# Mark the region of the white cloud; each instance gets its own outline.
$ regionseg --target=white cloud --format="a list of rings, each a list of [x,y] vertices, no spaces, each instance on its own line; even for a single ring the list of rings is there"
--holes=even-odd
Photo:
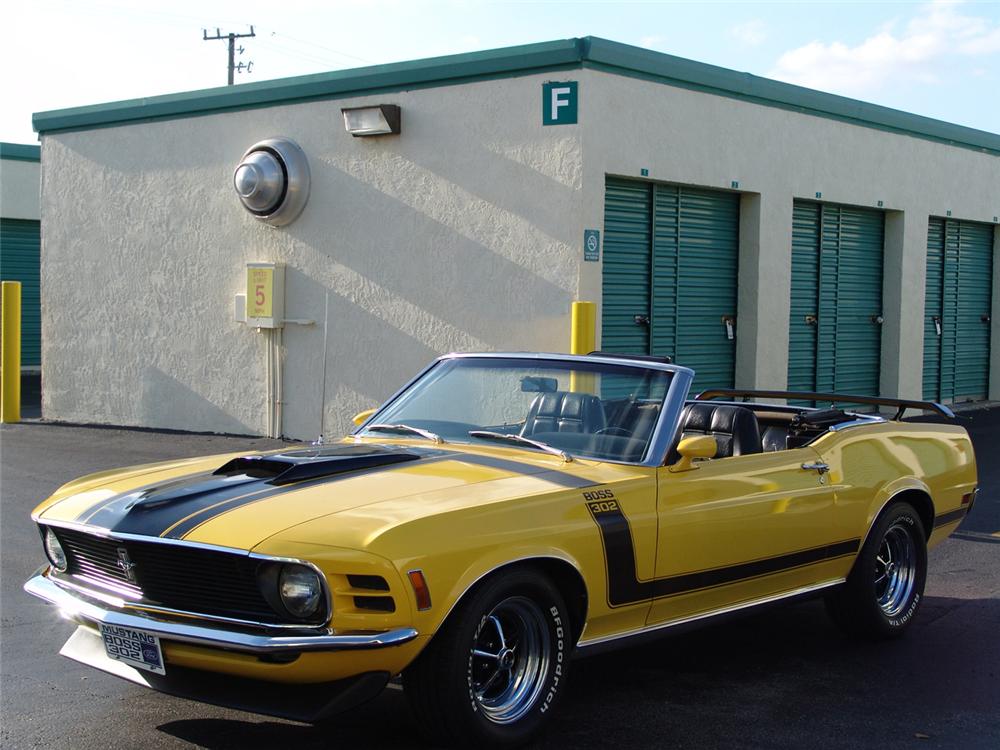
[[[959,50],[965,54],[974,55],[985,55],[989,54],[1000,53],[1000,25],[989,32],[964,41],[959,45]]]
[[[730,27],[728,34],[744,44],[750,46],[758,46],[766,40],[767,36],[766,27],[763,21],[758,19],[755,19]]]
[[[886,24],[876,33],[854,46],[838,41],[829,42],[813,41],[782,54],[769,75],[780,80],[805,86],[852,95],[870,94],[886,84],[907,81],[930,83],[938,81],[941,64],[949,58],[959,56],[982,56],[1000,52],[1000,27],[987,19],[963,13],[959,3],[940,0],[925,5],[896,33],[896,23]]]
[[[654,48],[664,41],[663,36],[654,35],[649,36],[644,36],[639,39],[639,46],[645,48]]]

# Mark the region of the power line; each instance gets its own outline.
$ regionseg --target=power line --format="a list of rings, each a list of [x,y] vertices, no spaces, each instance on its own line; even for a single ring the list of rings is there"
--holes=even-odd
[[[340,60],[336,60],[299,49],[287,47],[269,40],[262,36],[257,43],[264,49],[271,50],[280,55],[324,66],[333,69],[341,68],[350,64]]]
[[[339,56],[348,58],[369,64],[376,64],[372,60],[336,50],[307,40],[301,39],[276,31],[271,31],[271,37],[282,37],[290,41],[308,45],[327,52],[330,52]]]
[[[255,37],[254,28],[251,24],[249,33],[245,34],[238,34],[230,32],[224,36],[217,27],[215,36],[209,37],[206,29],[203,29],[203,40],[207,41],[228,39],[228,85],[234,85],[234,73],[238,68],[241,73],[245,67],[248,74],[252,67],[252,61],[246,63],[240,62],[239,67],[235,63],[235,57],[236,51],[235,40],[241,38],[251,38]],[[238,49],[241,55],[245,49],[242,46]]]

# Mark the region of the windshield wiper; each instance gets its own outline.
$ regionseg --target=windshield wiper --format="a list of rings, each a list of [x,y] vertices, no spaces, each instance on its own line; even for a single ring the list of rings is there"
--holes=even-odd
[[[543,442],[530,439],[517,434],[493,432],[494,431],[474,430],[467,432],[471,437],[509,442],[532,447],[560,457],[567,462],[573,461],[571,454]]]
[[[415,434],[440,444],[446,442],[442,437],[433,432],[401,423],[396,424],[382,423],[367,426],[366,429],[370,431],[409,433]]]

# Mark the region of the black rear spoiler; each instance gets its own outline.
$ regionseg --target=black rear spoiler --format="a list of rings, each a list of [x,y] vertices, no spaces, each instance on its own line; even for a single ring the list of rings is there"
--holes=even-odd
[[[709,389],[698,394],[694,399],[701,401],[722,397],[747,400],[752,397],[758,398],[789,399],[841,403],[862,404],[880,406],[890,406],[898,409],[892,419],[900,420],[907,409],[918,409],[937,413],[949,419],[954,419],[955,415],[951,409],[937,402],[895,399],[891,398],[822,393],[766,390],[718,389]]]

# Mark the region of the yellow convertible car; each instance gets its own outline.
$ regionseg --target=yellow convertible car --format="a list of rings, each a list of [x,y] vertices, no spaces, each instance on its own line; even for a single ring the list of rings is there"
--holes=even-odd
[[[951,414],[939,404],[825,394],[725,391],[688,396],[694,372],[661,359],[598,354],[451,354],[436,361],[376,411],[357,416],[358,429],[340,443],[168,462],[91,475],[65,485],[33,512],[49,562],[24,587],[79,625],[60,653],[121,677],[173,694],[302,721],[318,722],[372,698],[398,675],[420,725],[439,741],[465,746],[515,746],[533,738],[565,694],[571,659],[762,605],[814,595],[824,596],[834,621],[853,634],[878,638],[902,634],[920,609],[929,549],[953,532],[975,501],[977,478],[972,444],[961,426],[899,421],[907,407]],[[896,419],[775,403],[797,401],[894,406]]]

